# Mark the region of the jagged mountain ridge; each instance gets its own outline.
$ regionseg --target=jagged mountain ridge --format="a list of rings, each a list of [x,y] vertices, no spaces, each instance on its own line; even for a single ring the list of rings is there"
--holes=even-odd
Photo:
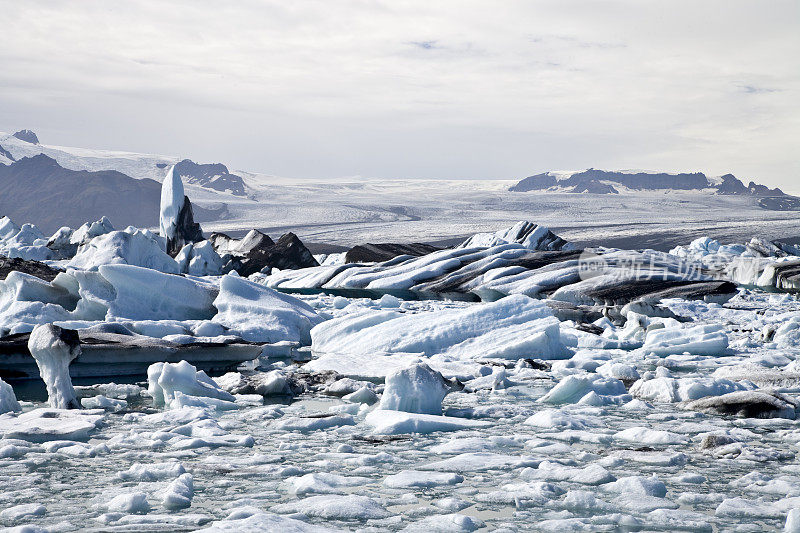
[[[175,164],[175,172],[188,183],[193,183],[208,188],[223,192],[228,191],[237,196],[245,196],[245,184],[242,177],[230,173],[226,165],[221,163],[205,164],[199,164],[189,159],[185,159]]]
[[[747,185],[731,174],[723,175],[718,182],[711,180],[702,172],[677,174],[637,172],[633,173],[589,169],[565,176],[547,172],[527,177],[508,189],[513,192],[524,192],[549,189],[553,187],[572,187],[571,192],[591,192],[597,194],[613,194],[617,192],[608,182],[634,190],[702,190],[713,189],[717,194],[732,195],[771,196],[787,196],[778,188],[772,189],[752,181]]]

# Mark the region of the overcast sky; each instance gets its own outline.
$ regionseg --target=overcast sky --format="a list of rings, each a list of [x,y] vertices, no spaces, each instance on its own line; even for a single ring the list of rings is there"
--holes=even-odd
[[[224,162],[233,168],[296,177],[368,176],[372,177],[519,178],[546,170],[587,168],[703,171],[713,175],[727,173],[800,192],[800,1],[601,1],[366,1],[72,1],[0,0],[0,130],[35,129],[43,143],[174,155],[202,162]]]

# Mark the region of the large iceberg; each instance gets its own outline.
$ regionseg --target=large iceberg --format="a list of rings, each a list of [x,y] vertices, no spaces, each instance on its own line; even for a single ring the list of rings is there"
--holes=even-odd
[[[235,274],[230,274],[221,278],[219,293],[213,303],[218,312],[213,318],[214,322],[224,325],[247,341],[269,343],[284,341],[291,341],[307,344],[311,343],[311,329],[324,320],[309,305],[295,298],[242,278]]]
[[[344,356],[373,360],[381,354],[413,354],[429,358],[435,356],[443,361],[464,361],[488,358],[517,359],[529,357],[544,359],[558,359],[572,355],[561,337],[559,323],[545,303],[522,295],[514,295],[494,302],[461,309],[447,309],[411,314],[390,310],[355,312],[322,323],[311,330],[312,350],[323,357],[310,363],[314,369],[320,370]]]
[[[97,270],[101,265],[118,264],[133,265],[169,273],[177,274],[180,270],[176,261],[166,254],[157,241],[143,232],[113,231],[94,238],[86,244],[79,247],[77,254],[70,260],[69,265],[74,268],[86,270]]]

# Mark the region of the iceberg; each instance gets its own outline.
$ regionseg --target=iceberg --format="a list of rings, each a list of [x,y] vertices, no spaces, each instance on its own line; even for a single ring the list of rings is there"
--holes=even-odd
[[[179,397],[183,395],[202,398],[208,398],[230,402],[235,402],[235,397],[223,389],[202,371],[198,371],[195,367],[185,361],[177,363],[154,363],[147,370],[148,384],[148,392],[156,406],[164,406],[169,407],[176,399],[180,403]]]
[[[177,262],[164,252],[158,242],[143,232],[137,231],[130,233],[123,231],[113,231],[94,238],[86,244],[79,247],[77,253],[69,262],[70,267],[78,269],[96,271],[103,265],[120,264],[133,265],[177,275],[180,271]]]
[[[52,324],[43,324],[35,327],[30,336],[28,347],[39,368],[41,376],[46,386],[48,395],[48,402],[51,407],[59,409],[80,409],[69,373],[69,364],[81,353],[80,342],[76,331],[61,328]]]
[[[433,312],[406,314],[391,310],[350,314],[321,323],[311,331],[313,351],[320,354],[357,354],[373,358],[375,354],[398,353],[412,353],[427,357],[438,355],[451,360],[472,360],[480,358],[517,359],[527,357],[536,357],[542,359],[560,359],[571,355],[560,335],[559,322],[545,303],[519,294],[493,302],[461,309],[445,309]]]
[[[424,362],[394,371],[386,377],[386,386],[380,401],[380,409],[437,415],[441,415],[443,399],[450,390],[450,383],[445,380],[440,373],[432,370]]]
[[[311,328],[325,320],[307,304],[295,298],[242,278],[234,273],[221,277],[219,293],[213,303],[218,311],[212,320],[228,328],[246,341],[266,343],[273,343],[281,341],[292,341],[307,345],[311,343]]]

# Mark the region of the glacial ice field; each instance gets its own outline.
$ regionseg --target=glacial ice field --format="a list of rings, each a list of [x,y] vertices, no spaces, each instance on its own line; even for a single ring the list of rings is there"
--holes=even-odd
[[[542,360],[543,344],[529,346],[529,357],[482,357],[481,346],[497,346],[496,339],[484,338],[467,352],[458,349],[457,340],[434,336],[437,317],[475,312],[486,303],[349,299],[324,295],[299,296],[310,307],[333,318],[314,334],[312,347],[332,344],[361,363],[347,376],[330,372],[336,358],[294,351],[292,357],[271,357],[211,381],[183,365],[151,368],[149,382],[135,385],[105,383],[75,388],[84,410],[51,410],[44,402],[20,399],[22,413],[0,415],[1,526],[31,526],[24,531],[174,531],[203,529],[214,531],[745,531],[796,530],[800,516],[800,427],[793,416],[799,387],[800,302],[792,295],[742,290],[725,304],[674,299],[663,302],[672,312],[691,321],[678,325],[653,316],[614,330],[617,347],[588,340],[568,321],[556,325],[562,350]],[[335,342],[374,342],[360,335],[386,313],[402,314],[403,328],[383,328],[383,335],[396,338],[395,346],[424,341],[449,357],[397,352],[383,357]],[[283,394],[293,387],[304,390],[292,399]],[[428,332],[425,339],[403,337]]]

